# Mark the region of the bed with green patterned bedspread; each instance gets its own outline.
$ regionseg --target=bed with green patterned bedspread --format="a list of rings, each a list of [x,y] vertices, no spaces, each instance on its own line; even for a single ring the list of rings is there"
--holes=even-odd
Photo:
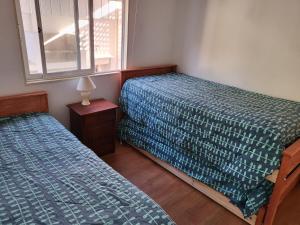
[[[22,225],[31,224],[51,224],[55,225],[62,224],[74,224],[137,225],[144,225],[148,224],[159,225],[171,225],[175,224],[163,210],[152,200],[115,171],[100,159],[89,149],[82,144],[68,131],[52,117],[47,114],[32,114],[15,117],[0,118],[0,224]]]
[[[122,89],[120,103],[125,115],[119,126],[119,135],[121,139],[139,148],[144,149],[160,159],[165,161],[192,177],[206,184],[230,198],[232,202],[240,208],[246,218],[257,212],[260,207],[267,203],[274,184],[264,178],[280,167],[281,155],[284,149],[300,137],[300,103],[271,97],[181,74],[172,73],[164,75],[142,77],[127,80]]]

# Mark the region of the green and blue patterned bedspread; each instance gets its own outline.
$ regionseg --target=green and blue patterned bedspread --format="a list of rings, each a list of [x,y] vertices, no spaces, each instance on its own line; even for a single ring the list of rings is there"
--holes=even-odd
[[[169,225],[174,224],[162,209],[147,196],[135,187],[101,160],[90,150],[82,144],[69,132],[52,117],[47,114],[32,114],[18,117],[0,118],[0,224],[22,225],[30,224],[86,224],[129,225],[144,224]]]
[[[201,181],[230,198],[232,202],[241,209],[245,217],[249,217],[257,212],[259,208],[267,202],[274,186],[264,178],[280,166],[281,154],[286,147],[300,137],[300,103],[271,97],[208,81],[182,74],[167,74],[160,76],[152,76],[136,78],[128,80],[123,87],[121,94],[120,103],[125,115],[119,126],[119,136],[123,140],[147,151],[177,168],[194,178]]]

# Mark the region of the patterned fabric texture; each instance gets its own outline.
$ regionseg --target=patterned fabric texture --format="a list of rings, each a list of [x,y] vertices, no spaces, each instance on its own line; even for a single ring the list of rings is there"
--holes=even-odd
[[[300,103],[271,97],[208,81],[182,74],[168,74],[160,76],[152,76],[136,78],[128,80],[123,87],[120,100],[121,106],[126,115],[119,125],[119,135],[121,139],[135,146],[143,149],[174,166],[188,175],[206,184],[230,198],[232,202],[240,208],[246,218],[257,212],[260,207],[267,203],[273,187],[272,183],[264,178],[280,166],[281,154],[286,147],[300,137]]]
[[[151,224],[160,225],[175,224],[157,204],[96,156],[93,152],[83,145],[69,132],[52,117],[47,114],[34,114],[18,117],[0,118],[0,224],[24,225],[28,224],[99,224],[134,225]]]

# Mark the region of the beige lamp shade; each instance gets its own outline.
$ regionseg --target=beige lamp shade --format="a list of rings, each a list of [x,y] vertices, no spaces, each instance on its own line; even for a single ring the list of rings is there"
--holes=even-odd
[[[90,77],[89,76],[87,77],[81,77],[79,81],[77,86],[77,90],[81,92],[82,102],[81,104],[84,105],[90,105],[90,101],[89,101],[91,93],[92,90],[96,89],[96,86]]]
[[[87,77],[81,77],[78,83],[77,88],[78,91],[91,91],[97,88],[96,87],[96,86],[90,77],[89,76]]]

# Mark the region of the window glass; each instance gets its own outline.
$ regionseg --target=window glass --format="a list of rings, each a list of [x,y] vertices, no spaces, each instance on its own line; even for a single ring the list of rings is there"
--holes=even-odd
[[[27,54],[29,70],[30,74],[41,74],[43,73],[41,57],[41,53],[39,41],[39,35],[38,30],[36,13],[35,8],[35,4],[34,0],[20,0],[21,13],[24,32],[25,41]]]
[[[94,10],[93,14],[94,18],[94,44],[95,66],[95,72],[105,72],[109,71],[118,70],[121,68],[121,54],[122,50],[121,46],[122,40],[122,9],[123,5],[121,0],[117,1],[107,0],[94,0]]]
[[[90,31],[89,12],[89,8],[88,1],[86,0],[80,0],[78,1],[79,21],[79,26],[80,44],[81,69],[89,69],[91,68],[91,64],[90,60],[91,58],[90,45]]]
[[[61,0],[57,1],[47,0],[40,0],[40,8],[44,42],[45,55],[47,71],[48,73],[59,72],[63,72],[78,69],[77,60],[77,47],[75,31],[74,2],[73,0]]]
[[[124,23],[123,18],[123,8],[125,0],[21,0],[17,0],[16,3],[18,19],[22,41],[22,49],[26,71],[26,78],[32,82],[36,79],[49,79],[76,76],[82,76],[100,73],[105,73],[120,70],[122,65],[123,31],[123,27]],[[90,10],[93,4],[93,11]]]

